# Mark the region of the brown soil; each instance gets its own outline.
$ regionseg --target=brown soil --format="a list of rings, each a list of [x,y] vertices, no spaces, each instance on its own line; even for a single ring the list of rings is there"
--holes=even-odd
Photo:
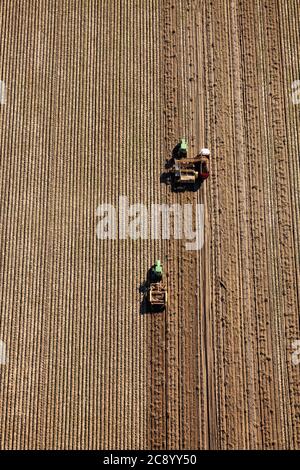
[[[4,0],[0,6],[0,79],[6,86],[6,104],[0,104],[0,340],[6,344],[7,365],[0,365],[0,449],[300,449],[300,366],[292,364],[293,341],[299,340],[300,240],[299,236],[300,190],[300,106],[292,103],[292,83],[300,77],[299,0],[267,0],[197,0],[50,1]],[[96,238],[97,206],[105,201],[117,205],[119,196],[128,195],[130,203],[205,204],[205,243],[202,251],[186,251],[183,240],[125,240],[101,241]],[[198,192],[173,193],[159,178],[179,137],[186,135],[193,155],[203,146],[211,148],[211,175]],[[170,299],[165,314],[142,313],[139,288],[156,257],[163,260]]]

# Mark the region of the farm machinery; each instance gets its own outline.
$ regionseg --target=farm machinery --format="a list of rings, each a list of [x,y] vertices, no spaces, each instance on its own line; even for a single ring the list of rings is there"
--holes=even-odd
[[[147,300],[150,307],[152,311],[161,311],[165,308],[167,301],[167,292],[166,287],[162,281],[163,273],[162,267],[160,262],[158,259],[149,271],[149,276],[147,294]]]
[[[181,139],[179,144],[175,148],[173,156],[173,163],[169,171],[172,185],[175,190],[182,190],[198,186],[209,176],[209,159],[210,153],[209,149],[205,148],[202,149],[199,154],[191,158],[187,156],[188,150],[187,142],[185,139]]]

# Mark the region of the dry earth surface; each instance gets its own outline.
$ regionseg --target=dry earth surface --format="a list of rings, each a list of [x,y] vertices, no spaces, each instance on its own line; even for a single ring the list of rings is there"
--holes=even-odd
[[[292,364],[293,341],[300,340],[299,322],[300,106],[292,101],[292,83],[300,77],[300,0],[82,0],[3,0],[0,5],[0,76],[6,95],[0,106],[0,340],[5,344],[6,364],[0,365],[0,449],[300,449],[300,365]],[[205,243],[201,251],[187,251],[183,240],[100,240],[96,238],[97,208],[104,201],[118,206],[120,194],[128,197],[130,203],[205,204]],[[211,149],[211,176],[198,192],[174,193],[159,181],[166,161],[181,135],[188,137],[192,155],[205,145]],[[161,258],[166,272],[169,298],[166,313],[153,315],[142,309],[140,288],[154,259]]]

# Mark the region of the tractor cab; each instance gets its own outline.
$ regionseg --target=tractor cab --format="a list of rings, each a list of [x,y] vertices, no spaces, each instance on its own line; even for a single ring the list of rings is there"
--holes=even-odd
[[[153,266],[151,270],[151,281],[154,282],[159,282],[162,278],[163,273],[162,266],[160,260],[157,260]]]
[[[185,138],[182,138],[179,143],[178,154],[178,158],[186,158],[187,156],[188,146],[187,142]]]

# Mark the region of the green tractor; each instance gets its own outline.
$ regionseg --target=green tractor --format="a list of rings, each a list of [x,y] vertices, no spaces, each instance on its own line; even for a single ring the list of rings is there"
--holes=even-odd
[[[150,270],[150,281],[148,290],[147,295],[148,302],[150,306],[152,311],[160,311],[164,310],[166,305],[167,299],[167,290],[165,286],[162,281],[163,271],[162,266],[160,260],[157,260]]]
[[[159,282],[162,278],[163,274],[162,266],[160,260],[156,260],[155,264],[152,266],[151,271],[151,281],[155,282]]]
[[[188,145],[187,140],[184,138],[182,138],[179,143],[178,145],[178,149],[177,156],[179,158],[185,158],[187,157]]]

